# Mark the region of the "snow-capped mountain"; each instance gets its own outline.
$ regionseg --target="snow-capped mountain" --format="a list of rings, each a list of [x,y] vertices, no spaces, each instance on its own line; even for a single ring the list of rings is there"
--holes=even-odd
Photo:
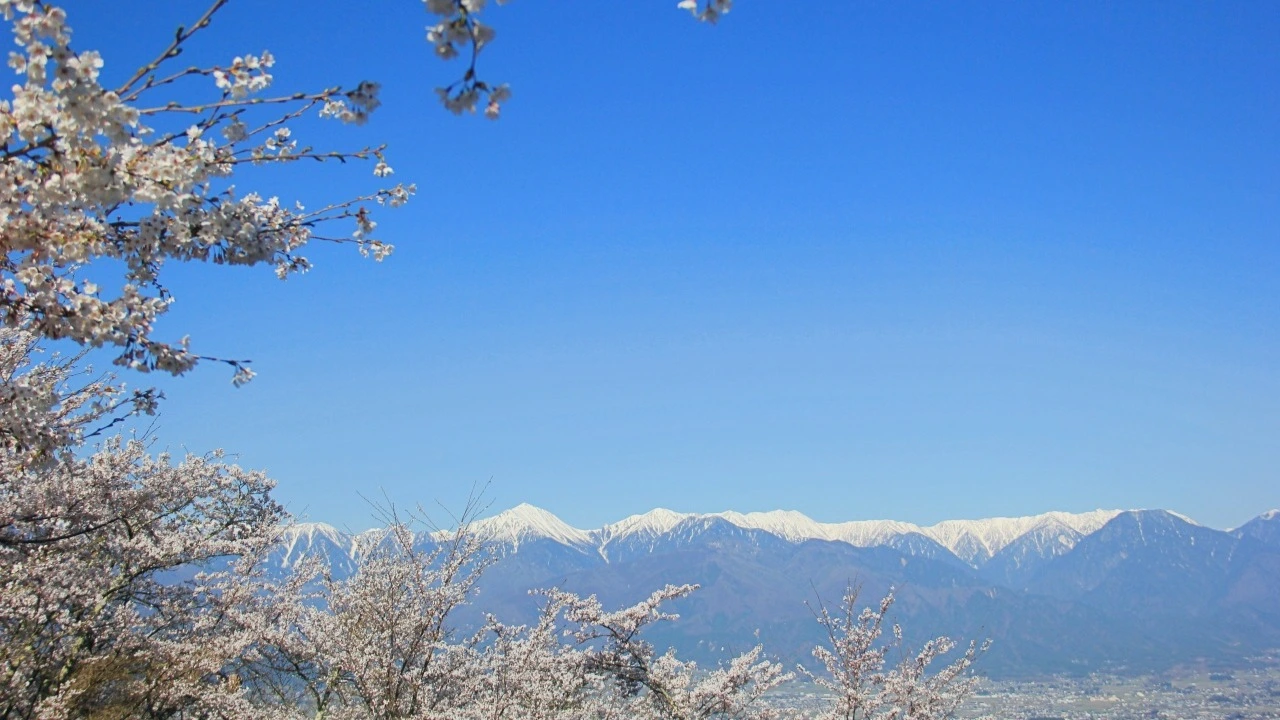
[[[979,566],[1013,543],[1028,537],[1044,537],[1047,550],[1060,549],[1065,542],[1068,550],[1074,543],[1070,534],[1061,534],[1060,529],[1069,529],[1078,534],[1077,540],[1094,532],[1118,515],[1120,510],[1100,510],[1082,513],[1051,512],[1033,516],[1008,518],[1003,517],[978,520],[951,520],[923,529],[923,533],[947,547],[972,565]]]
[[[292,568],[304,557],[319,554],[323,556],[331,566],[343,570],[353,565],[354,555],[354,547],[353,536],[324,523],[314,522],[304,522],[291,525],[284,529],[279,540],[276,561],[281,568]]]
[[[652,551],[655,547],[658,539],[667,534],[687,518],[687,514],[674,512],[663,508],[657,508],[646,513],[630,516],[616,523],[608,524],[593,533],[594,538],[598,544],[598,552],[607,563],[610,559],[610,553],[624,547],[644,551]]]
[[[1052,512],[1026,517],[950,520],[927,527],[893,520],[877,520],[822,523],[796,511],[685,513],[659,508],[590,530],[572,527],[549,511],[525,503],[473,523],[471,529],[481,537],[517,552],[521,545],[539,539],[597,555],[608,562],[614,548],[652,549],[661,539],[683,525],[693,533],[701,520],[718,519],[742,529],[760,531],[792,543],[816,540],[841,542],[857,547],[894,547],[908,554],[938,555],[934,543],[969,565],[978,568],[1010,546],[1018,544],[1018,557],[1053,557],[1072,548],[1082,537],[1089,535],[1121,512],[1117,510],[1099,510],[1083,513]],[[358,558],[366,547],[376,543],[376,529],[354,537],[322,523],[310,522],[292,526],[285,531],[281,564],[288,568],[300,554],[319,551],[332,558]]]
[[[849,583],[862,586],[869,600],[896,586],[904,626],[966,638],[992,637],[997,643],[984,662],[984,672],[1013,674],[1093,668],[1148,669],[1200,659],[1230,662],[1280,647],[1280,512],[1266,513],[1231,532],[1206,528],[1177,513],[1157,510],[1043,514],[1029,517],[947,521],[929,527],[894,521],[818,522],[795,511],[684,513],[660,508],[594,529],[576,529],[545,510],[522,504],[471,524],[499,559],[483,576],[476,604],[460,612],[459,624],[479,622],[467,613],[493,612],[505,622],[532,622],[537,614],[529,589],[559,587],[597,596],[612,607],[632,603],[667,583],[696,583],[702,589],[673,609],[686,618],[663,639],[688,650],[765,643],[774,653],[798,652],[814,639],[809,601],[839,597]],[[352,535],[317,522],[288,527],[272,560],[285,572],[306,554],[323,556],[337,576],[349,575],[386,534],[380,530]],[[425,533],[417,540],[427,547],[443,538]]]
[[[591,533],[572,527],[550,512],[526,503],[522,504],[494,516],[476,521],[471,528],[480,537],[490,541],[505,543],[518,548],[520,544],[533,540],[544,539],[575,548],[592,547],[595,543]]]
[[[1034,527],[993,554],[981,569],[982,575],[996,583],[1008,587],[1021,588],[1045,563],[1074,549],[1087,534],[1055,518]]]
[[[915,534],[937,543],[974,568],[979,567],[1013,543],[1024,539],[1024,553],[1059,554],[1121,513],[1117,510],[1099,510],[1083,513],[1053,512],[1027,517],[951,520],[924,527],[904,522],[885,520],[822,523],[794,510],[742,513],[731,511],[704,514],[676,512],[660,508],[591,530],[573,528],[546,510],[525,504],[476,522],[473,527],[482,536],[515,546],[534,538],[546,539],[576,548],[592,548],[608,561],[610,545],[648,545],[686,521],[718,517],[741,529],[758,530],[794,543],[815,540],[844,542],[857,547],[898,546]]]
[[[1254,518],[1247,523],[1231,531],[1231,534],[1238,538],[1248,537],[1270,546],[1280,547],[1280,510],[1273,509]]]

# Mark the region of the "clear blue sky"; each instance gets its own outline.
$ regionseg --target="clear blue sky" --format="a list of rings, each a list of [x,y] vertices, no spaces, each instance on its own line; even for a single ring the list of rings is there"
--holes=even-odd
[[[280,498],[306,516],[359,530],[373,522],[359,493],[459,507],[471,485],[488,481],[495,509],[528,501],[588,527],[660,505],[683,511],[797,509],[821,521],[887,517],[917,522],[1105,507],[1168,507],[1223,528],[1280,503],[1280,3],[1164,2],[741,2],[719,27],[698,26],[667,1],[521,0],[485,12],[499,37],[483,58],[483,74],[515,88],[501,122],[449,116],[431,91],[461,70],[430,57],[421,2],[232,2],[191,55],[192,62],[271,48],[281,89],[378,79],[385,103],[366,128],[300,124],[302,139],[347,147],[385,140],[397,179],[419,183],[416,201],[378,219],[396,254],[377,266],[347,248],[315,247],[313,273],[281,284],[268,269],[172,268],[177,304],[162,328],[211,354],[252,358],[260,378],[237,391],[219,366],[163,385],[168,397],[156,433],[160,446],[201,451],[223,446],[278,479]],[[204,2],[82,2],[67,4],[79,47],[103,50],[108,77],[124,76],[203,10]],[[368,168],[303,168],[243,180],[241,185],[313,204],[373,187]]]

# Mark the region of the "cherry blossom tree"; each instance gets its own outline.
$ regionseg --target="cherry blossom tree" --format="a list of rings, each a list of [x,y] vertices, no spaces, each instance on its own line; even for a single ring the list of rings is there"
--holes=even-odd
[[[370,542],[356,573],[348,579],[335,580],[326,566],[305,563],[285,586],[271,588],[271,599],[263,607],[271,621],[261,639],[257,656],[246,661],[244,673],[261,699],[269,705],[304,709],[320,718],[396,718],[441,717],[474,693],[477,658],[474,639],[455,637],[449,622],[455,609],[468,600],[485,565],[477,537],[461,530],[427,551],[419,547],[409,526],[398,523],[378,533]]]
[[[852,585],[846,591],[839,608],[834,614],[823,604],[818,604],[814,617],[827,633],[827,645],[815,647],[812,653],[826,672],[814,673],[801,668],[802,674],[830,693],[831,703],[818,717],[822,720],[939,720],[952,717],[963,701],[973,693],[977,680],[967,673],[977,655],[989,646],[973,643],[950,663],[930,674],[929,667],[937,660],[955,649],[955,643],[945,635],[930,641],[914,654],[904,653],[902,630],[896,623],[890,627],[891,640],[881,642],[894,596],[892,590],[879,603],[878,607],[858,609],[859,589]],[[889,667],[890,654],[903,654],[897,666]]]
[[[587,671],[598,676],[611,690],[602,701],[613,717],[677,718],[684,720],[712,718],[776,718],[777,712],[760,700],[768,692],[791,678],[778,663],[761,660],[763,648],[759,646],[732,659],[726,666],[702,674],[694,663],[679,660],[673,650],[657,655],[652,645],[641,637],[642,630],[655,622],[676,620],[679,616],[661,611],[663,604],[696,591],[696,585],[668,585],[633,606],[616,611],[605,611],[594,595],[586,598],[561,591],[547,591],[552,607],[563,607],[566,619],[574,625],[568,636],[585,649],[580,655]]]
[[[251,637],[232,618],[245,603],[246,579],[253,577],[253,562],[274,540],[285,514],[270,497],[272,483],[263,475],[223,462],[221,453],[181,458],[149,454],[145,442],[114,437],[91,449],[87,444],[102,425],[137,409],[124,389],[105,376],[78,382],[83,374],[70,360],[33,361],[32,334],[27,330],[0,329],[0,395],[7,399],[3,407],[4,443],[0,448],[0,718],[50,718],[95,716],[170,717],[199,706],[231,716],[247,705],[243,694],[221,672]]]

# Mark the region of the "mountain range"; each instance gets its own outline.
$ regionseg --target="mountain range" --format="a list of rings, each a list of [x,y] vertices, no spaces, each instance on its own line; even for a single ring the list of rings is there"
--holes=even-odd
[[[873,604],[892,587],[896,595],[895,617],[911,645],[937,635],[994,641],[979,668],[992,676],[1021,676],[1060,672],[1146,672],[1188,662],[1233,667],[1280,650],[1280,512],[1270,511],[1229,532],[1207,528],[1178,513],[1162,510],[1053,512],[1027,517],[948,521],[925,527],[894,521],[817,522],[796,511],[696,514],[657,509],[592,530],[573,528],[548,511],[523,504],[471,525],[499,560],[487,570],[474,603],[456,618],[461,625],[478,622],[481,610],[511,622],[530,622],[538,609],[529,589],[554,586],[599,596],[605,604],[633,603],[667,583],[697,583],[701,590],[673,605],[681,620],[658,626],[650,638],[699,660],[712,661],[762,642],[774,656],[800,663],[823,637],[812,615],[816,603],[836,604],[848,584],[861,586],[864,604]],[[287,529],[271,563],[282,572],[308,554],[324,557],[337,576],[349,575],[382,535],[377,530],[352,535],[320,523],[301,523]],[[417,541],[425,547],[441,540],[441,534],[422,533]]]

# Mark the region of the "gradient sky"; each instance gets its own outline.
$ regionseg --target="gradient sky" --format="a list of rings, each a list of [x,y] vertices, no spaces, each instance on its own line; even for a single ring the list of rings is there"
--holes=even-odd
[[[430,57],[421,2],[232,1],[188,58],[207,63],[270,47],[280,88],[291,90],[378,79],[385,104],[362,129],[304,122],[294,130],[305,141],[344,148],[385,141],[397,179],[420,185],[412,204],[377,218],[396,254],[379,266],[342,247],[315,247],[313,273],[280,284],[268,269],[171,267],[176,304],[160,334],[191,337],[201,353],[251,358],[259,379],[236,391],[226,370],[211,365],[163,386],[168,398],[154,432],[158,446],[199,452],[221,446],[279,479],[279,496],[297,514],[357,530],[375,522],[361,495],[459,509],[473,485],[486,483],[495,510],[527,500],[587,528],[660,506],[686,511],[797,509],[821,521],[891,517],[912,522],[1100,508],[1166,507],[1223,528],[1280,504],[1280,7],[1278,2],[742,2],[717,28],[697,25],[667,1],[521,0],[485,12],[499,37],[482,58],[482,75],[514,86],[501,122],[447,115],[431,92],[461,70]],[[80,2],[67,3],[78,47],[102,50],[108,78],[124,77],[204,9],[205,2]],[[305,167],[244,177],[240,186],[315,205],[375,187],[368,167]]]

